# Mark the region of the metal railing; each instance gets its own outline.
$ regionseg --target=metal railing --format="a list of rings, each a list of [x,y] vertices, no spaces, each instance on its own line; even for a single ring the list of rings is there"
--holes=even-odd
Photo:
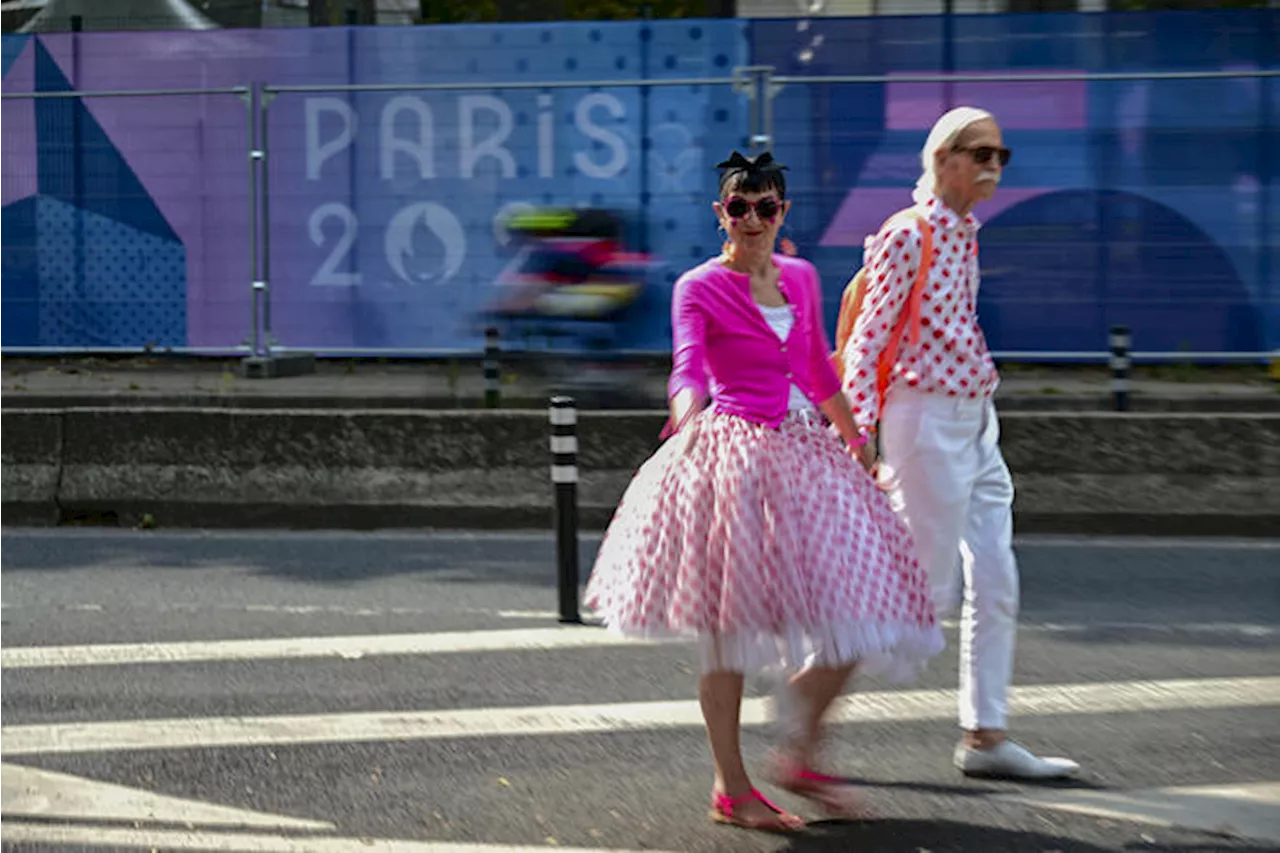
[[[1246,277],[1255,283],[1256,307],[1264,325],[1276,322],[1266,316],[1280,314],[1280,288],[1275,280],[1274,261],[1277,248],[1270,196],[1276,165],[1276,153],[1265,141],[1268,130],[1274,132],[1272,85],[1280,70],[1259,67],[1217,70],[1105,72],[1014,72],[958,71],[947,73],[835,74],[775,74],[771,67],[757,69],[761,108],[753,113],[749,136],[758,149],[778,147],[794,150],[800,142],[793,138],[780,139],[775,129],[773,102],[808,86],[833,87],[933,85],[937,90],[924,89],[923,101],[938,98],[940,111],[959,105],[953,84],[1006,85],[1031,85],[1053,83],[1082,83],[1097,84],[1139,82],[1156,84],[1200,81],[1255,80],[1258,117],[1254,132],[1258,172],[1256,235],[1242,235],[1253,248],[1256,271]],[[1129,350],[1128,356],[1133,363],[1263,363],[1280,361],[1280,350],[1210,351],[1192,348],[1170,349]],[[992,352],[996,359],[1012,362],[1108,363],[1113,357],[1107,346],[1107,322],[1101,322],[1096,329],[1097,349],[1080,350],[1007,348]],[[916,161],[914,174],[902,176],[903,196],[918,172],[918,148],[927,134],[926,128],[914,131],[909,159]],[[1089,187],[1110,188],[1116,184],[1099,175]],[[1081,133],[1115,132],[1109,128],[1082,127]],[[1133,328],[1139,340],[1144,337],[1140,321]],[[1097,265],[1099,277],[1106,275],[1106,264]],[[1104,247],[1108,238],[1100,235],[1095,242]],[[811,128],[801,127],[799,134],[811,133]],[[876,211],[887,216],[892,210]]]
[[[248,353],[260,357],[302,350],[340,355],[411,355],[431,357],[481,354],[482,344],[471,347],[394,347],[331,345],[322,340],[279,339],[273,314],[272,264],[272,165],[275,160],[269,135],[271,106],[281,96],[331,93],[352,96],[399,93],[528,92],[638,90],[645,112],[638,129],[642,194],[651,195],[649,92],[670,87],[723,87],[745,101],[745,142],[758,150],[776,145],[774,102],[789,87],[843,85],[1161,81],[1184,81],[1247,78],[1269,81],[1280,76],[1280,70],[1084,73],[991,73],[856,75],[776,75],[770,66],[739,66],[728,75],[658,79],[509,80],[478,83],[414,83],[273,85],[269,84],[201,89],[184,88],[135,90],[7,92],[0,94],[5,104],[18,102],[51,103],[117,98],[239,98],[245,105],[247,227],[247,315],[241,341],[209,342],[207,334],[189,345],[172,346],[144,340],[136,346],[84,344],[3,345],[5,354],[168,352],[198,354]],[[92,304],[84,289],[89,275],[85,228],[86,174],[83,115],[77,108],[70,115],[72,205],[78,212],[72,225],[73,282],[70,299]],[[1280,356],[1272,351],[1230,352],[1139,350],[1128,353],[1133,362],[1262,362]],[[1008,361],[1107,362],[1105,329],[1099,329],[1097,350],[1008,350],[996,352],[996,357]],[[1263,181],[1258,243],[1259,283],[1265,287],[1272,277],[1268,190]],[[210,285],[225,288],[220,274],[195,269],[188,257],[187,274],[220,279]],[[15,246],[6,240],[5,252],[36,247]],[[641,210],[647,233],[650,210]],[[657,355],[659,350],[638,350],[636,354]],[[1280,294],[1270,293],[1263,297],[1275,301]]]
[[[163,209],[141,213],[144,223],[130,222],[126,207],[155,206],[153,199],[128,196],[130,185],[144,183],[134,172],[148,164],[131,163],[96,126],[97,121],[82,102],[104,99],[139,99],[156,102],[154,112],[175,123],[161,129],[167,132],[200,132],[220,106],[209,108],[209,97],[221,104],[233,96],[250,106],[251,87],[232,87],[0,92],[4,105],[31,104],[36,148],[29,164],[6,152],[3,178],[31,188],[36,205],[45,194],[66,200],[71,212],[59,223],[54,210],[45,217],[54,221],[30,232],[35,242],[26,246],[6,230],[4,251],[19,264],[24,259],[36,279],[31,306],[11,297],[5,309],[29,313],[41,339],[69,334],[78,339],[64,344],[15,344],[6,339],[2,350],[8,355],[95,354],[148,354],[169,353],[199,355],[241,354],[252,351],[252,339],[192,345],[171,342],[188,339],[187,314],[192,278],[208,277],[209,271],[192,263],[183,233],[174,233],[172,242],[151,232],[173,227]],[[173,164],[156,179],[175,183],[187,175],[202,175],[203,161],[186,171]],[[45,287],[49,280],[41,269],[60,267],[68,280],[59,288]],[[102,334],[104,322],[108,339],[139,338],[136,346],[111,342],[95,345],[81,342]],[[251,216],[244,245],[256,246],[259,228]],[[88,159],[108,163],[108,174],[89,174]],[[175,149],[145,152],[141,159],[175,156]],[[183,127],[180,115],[185,104],[194,113],[191,127]],[[157,299],[147,286],[169,293],[169,300]],[[165,254],[183,259],[163,264]],[[35,222],[43,215],[37,210],[29,214]],[[51,166],[39,158],[63,160]],[[7,279],[7,287],[16,289],[20,283]],[[252,125],[253,110],[249,108],[247,127]],[[187,225],[204,231],[203,222]],[[252,185],[244,193],[253,199]],[[160,266],[154,278],[145,277]],[[43,134],[53,137],[46,145]]]
[[[278,335],[275,321],[271,269],[273,249],[270,178],[274,157],[268,140],[271,123],[270,107],[284,97],[306,95],[344,95],[350,98],[369,95],[474,93],[489,96],[505,93],[525,93],[539,97],[557,92],[576,91],[589,95],[610,94],[629,91],[638,93],[640,113],[638,136],[643,140],[638,147],[639,193],[642,209],[636,221],[638,250],[648,252],[653,241],[647,199],[663,194],[653,186],[648,141],[652,124],[649,117],[651,92],[666,89],[721,89],[751,100],[759,89],[752,76],[754,69],[734,68],[729,75],[658,78],[602,78],[533,81],[515,80],[474,83],[425,83],[262,85],[257,123],[261,136],[258,151],[262,166],[259,181],[265,225],[261,237],[263,268],[260,280],[264,319],[263,346],[267,352],[290,352],[307,351],[338,355],[393,356],[452,356],[479,353],[480,347],[453,347],[387,346],[382,347],[336,346],[299,340],[297,335]],[[365,226],[361,223],[344,225],[346,236]],[[347,191],[354,204],[360,194],[353,183]],[[347,181],[355,181],[355,165],[347,165]],[[342,215],[353,221],[355,215],[346,210]],[[635,351],[653,355],[657,350],[645,349]],[[569,198],[555,199],[554,203],[569,202]],[[351,157],[358,157],[353,144]],[[488,282],[474,282],[482,288]]]

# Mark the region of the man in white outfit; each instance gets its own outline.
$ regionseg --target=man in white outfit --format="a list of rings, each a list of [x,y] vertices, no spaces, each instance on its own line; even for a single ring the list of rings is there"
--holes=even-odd
[[[997,370],[976,319],[979,274],[976,219],[969,213],[977,202],[992,198],[1010,155],[995,119],[985,111],[964,107],[947,112],[934,126],[922,151],[923,172],[914,194],[914,215],[895,216],[865,245],[866,287],[863,305],[843,353],[845,388],[859,429],[871,434],[862,462],[876,473],[913,534],[920,560],[930,576],[939,614],[953,610],[963,594],[960,646],[959,718],[964,734],[954,753],[954,764],[967,775],[1046,780],[1073,774],[1079,766],[1067,759],[1039,758],[1006,737],[1006,704],[1011,677],[1019,602],[1018,570],[1012,548],[1012,481],[998,445],[999,427],[992,397],[998,383]],[[924,245],[923,223],[928,223],[933,254],[913,310],[917,335],[904,334],[890,369],[883,399],[878,391],[877,365],[901,311],[911,304]]]

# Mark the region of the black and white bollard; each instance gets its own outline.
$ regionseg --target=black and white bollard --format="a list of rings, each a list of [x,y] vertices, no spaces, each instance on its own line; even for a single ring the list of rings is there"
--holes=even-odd
[[[1116,325],[1111,327],[1109,340],[1111,353],[1110,363],[1112,374],[1111,384],[1114,402],[1115,411],[1128,411],[1129,405],[1130,381],[1129,377],[1131,336],[1128,326]]]
[[[500,398],[499,331],[497,327],[490,326],[485,329],[485,348],[483,364],[484,382],[484,399],[486,408],[498,408],[500,404]]]
[[[578,476],[577,455],[578,445],[576,432],[577,410],[574,399],[566,396],[556,396],[551,399],[549,414],[551,427],[550,445],[552,456],[551,478],[555,491],[555,516],[559,609],[559,621],[563,623],[581,623],[578,596],[579,579],[577,489]]]

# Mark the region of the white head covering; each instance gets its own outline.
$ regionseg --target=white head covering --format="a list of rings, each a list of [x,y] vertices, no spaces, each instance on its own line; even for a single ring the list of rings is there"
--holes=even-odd
[[[933,196],[937,177],[934,170],[935,162],[935,154],[939,149],[951,145],[964,129],[976,122],[994,118],[991,114],[981,109],[970,107],[957,107],[944,114],[934,125],[921,152],[922,173],[913,192],[913,199],[918,203],[924,203]]]

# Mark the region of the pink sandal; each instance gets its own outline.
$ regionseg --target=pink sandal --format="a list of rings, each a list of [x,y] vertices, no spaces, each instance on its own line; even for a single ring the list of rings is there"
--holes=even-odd
[[[720,791],[713,791],[710,816],[713,821],[748,829],[775,832],[794,832],[804,829],[805,821],[797,815],[790,814],[768,800],[753,787],[748,794],[732,797]],[[753,800],[758,800],[775,814],[772,820],[745,819],[735,815],[737,808]]]
[[[792,759],[776,754],[772,775],[773,781],[784,790],[810,800],[822,808],[830,816],[849,819],[863,819],[874,816],[872,812],[856,794],[854,786],[844,779],[820,773],[800,765]]]

